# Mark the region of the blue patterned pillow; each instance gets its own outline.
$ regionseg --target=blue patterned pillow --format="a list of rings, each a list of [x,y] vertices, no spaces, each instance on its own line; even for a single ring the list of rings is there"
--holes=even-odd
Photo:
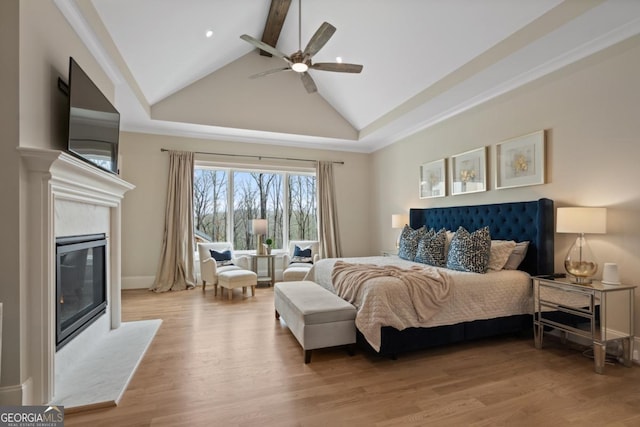
[[[419,241],[426,235],[428,234],[427,228],[423,226],[416,230],[412,229],[407,225],[405,225],[401,234],[399,244],[398,257],[410,261],[414,261],[417,251]],[[432,233],[433,233],[433,230],[428,230]]]
[[[490,252],[491,238],[488,226],[469,233],[464,227],[459,227],[454,236],[451,242],[447,259],[447,268],[454,270],[481,273],[485,273],[488,267]]]
[[[433,229],[419,241],[415,261],[426,264],[439,267],[445,267],[446,265],[445,247],[446,239],[446,230],[443,228],[436,233]]]

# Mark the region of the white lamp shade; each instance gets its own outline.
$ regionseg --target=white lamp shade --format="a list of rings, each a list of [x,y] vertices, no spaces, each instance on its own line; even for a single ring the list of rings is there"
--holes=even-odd
[[[392,228],[403,228],[405,224],[408,224],[408,216],[405,214],[393,214],[392,217]]]
[[[265,219],[256,219],[252,220],[252,234],[257,235],[265,235],[267,232],[267,220]]]
[[[557,218],[556,231],[559,233],[576,233],[599,234],[606,233],[606,208],[582,207],[557,208]]]

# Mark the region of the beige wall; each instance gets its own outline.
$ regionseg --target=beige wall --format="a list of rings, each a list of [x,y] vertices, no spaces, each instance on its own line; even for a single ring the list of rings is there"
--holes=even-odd
[[[19,307],[20,297],[18,285],[20,276],[18,267],[20,259],[19,250],[20,246],[19,225],[19,160],[17,150],[19,135],[18,104],[19,94],[19,51],[17,42],[19,30],[18,20],[19,12],[18,0],[0,1],[0,57],[2,62],[0,70],[0,133],[0,195],[2,202],[0,209],[2,245],[0,245],[0,269],[3,273],[0,285],[0,301],[3,305],[2,340],[2,365],[0,369],[2,373],[2,384],[16,384],[19,380],[19,368],[20,345],[19,328],[12,327],[11,321],[19,318]]]
[[[378,151],[372,155],[372,227],[383,232],[374,237],[373,245],[381,249],[393,244],[397,230],[390,230],[390,218],[393,213],[408,212],[409,208],[532,200],[543,197],[554,199],[556,206],[607,206],[609,215],[607,235],[587,236],[599,263],[618,262],[623,282],[640,285],[640,189],[638,185],[638,161],[640,154],[640,37],[635,37],[583,61]],[[490,146],[489,177],[489,192],[422,200],[418,198],[418,172],[420,164],[483,146]],[[548,130],[547,150],[548,184],[510,189],[494,190],[495,143],[541,129]],[[556,272],[564,272],[562,260],[575,236],[556,234]],[[640,289],[636,298],[636,331],[640,331]]]
[[[121,136],[121,152],[122,156],[121,177],[137,187],[126,196],[123,205],[123,258],[122,262],[123,282],[130,286],[148,286],[155,275],[158,266],[164,225],[164,212],[168,174],[168,154],[161,152],[161,148],[196,151],[256,155],[323,160],[345,161],[344,165],[334,165],[340,233],[343,252],[346,256],[362,256],[370,253],[369,230],[369,168],[368,155],[364,154],[320,150],[298,149],[289,147],[196,139],[123,132]],[[252,160],[205,156],[197,158],[247,164]],[[274,162],[264,160],[256,164],[269,165]],[[289,162],[294,166],[301,166],[300,162]],[[311,163],[302,163],[303,167],[310,167]]]
[[[21,69],[20,90],[20,114],[21,118],[20,141],[21,146],[62,149],[66,147],[67,98],[58,90],[57,82],[59,76],[66,82],[68,78],[69,57],[72,56],[109,99],[113,100],[114,86],[83,43],[79,39],[57,7],[50,1],[21,1],[20,6],[20,65]]]
[[[282,59],[257,55],[252,51],[153,105],[150,113],[153,119],[273,132],[283,132],[352,140],[357,139],[357,131],[318,93],[308,95],[297,73],[276,73],[261,79],[248,79],[247,70],[264,70],[282,67]]]
[[[2,180],[1,193],[3,202],[0,208],[3,247],[0,259],[0,268],[3,272],[0,290],[0,299],[4,304],[0,404],[19,404],[29,400],[29,380],[34,368],[30,359],[30,341],[39,338],[27,336],[26,331],[32,308],[29,303],[30,287],[27,277],[30,262],[27,257],[28,233],[24,221],[30,212],[26,202],[26,179],[16,147],[63,148],[66,140],[67,100],[57,89],[57,77],[67,80],[69,56],[74,56],[108,96],[113,95],[113,86],[85,46],[80,40],[52,1],[32,1],[2,0],[0,4],[0,53],[2,57],[0,80],[3,95],[0,101],[0,168]]]

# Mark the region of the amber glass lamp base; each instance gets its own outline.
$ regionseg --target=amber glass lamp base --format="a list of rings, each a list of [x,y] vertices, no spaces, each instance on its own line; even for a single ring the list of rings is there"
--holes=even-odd
[[[589,284],[592,282],[591,277],[595,275],[598,269],[598,265],[588,245],[584,236],[579,236],[570,249],[565,259],[564,263],[566,271],[574,278],[572,282],[579,284]]]

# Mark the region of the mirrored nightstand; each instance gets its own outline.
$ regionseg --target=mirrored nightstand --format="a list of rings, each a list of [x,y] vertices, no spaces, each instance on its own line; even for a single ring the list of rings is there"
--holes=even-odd
[[[561,331],[563,341],[568,333],[589,339],[593,346],[595,370],[598,374],[602,374],[606,355],[606,344],[611,341],[621,340],[623,348],[623,360],[625,366],[630,367],[632,363],[632,341],[634,333],[634,292],[636,286],[626,285],[607,285],[595,280],[590,284],[575,284],[566,278],[533,277],[534,305],[534,342],[536,348],[542,349],[544,327],[551,327]]]

